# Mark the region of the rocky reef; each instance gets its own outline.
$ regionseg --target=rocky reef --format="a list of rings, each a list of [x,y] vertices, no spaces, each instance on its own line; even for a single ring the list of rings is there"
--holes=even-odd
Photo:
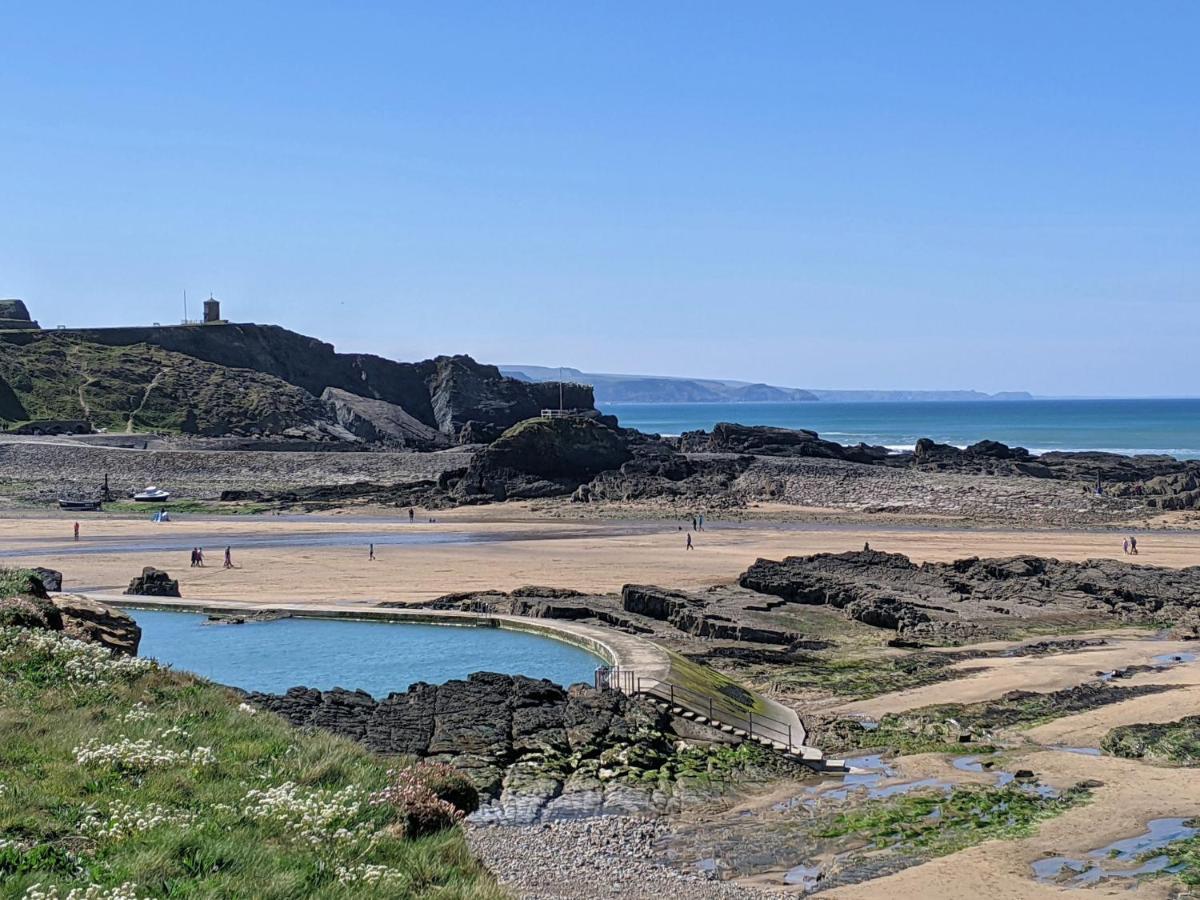
[[[1030,556],[995,559],[968,558],[949,563],[914,563],[904,555],[869,551],[792,557],[779,561],[760,559],[738,578],[741,587],[778,598],[770,607],[786,603],[827,605],[842,610],[848,617],[883,628],[894,629],[905,639],[943,643],[1002,634],[1014,620],[1033,619],[1051,612],[1087,617],[1103,615],[1130,622],[1171,621],[1180,631],[1194,633],[1200,617],[1200,567],[1180,569],[1128,565],[1114,560],[1091,560],[1080,563]]]

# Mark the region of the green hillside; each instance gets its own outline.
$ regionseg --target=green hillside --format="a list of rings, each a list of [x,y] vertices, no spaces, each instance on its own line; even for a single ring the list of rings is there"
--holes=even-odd
[[[0,342],[0,424],[39,419],[81,419],[110,431],[148,431],[210,435],[233,433],[280,433],[284,428],[328,422],[328,412],[318,400],[304,390],[272,376],[244,369],[233,369],[144,344],[114,347],[81,341],[74,337],[50,332],[24,343]]]

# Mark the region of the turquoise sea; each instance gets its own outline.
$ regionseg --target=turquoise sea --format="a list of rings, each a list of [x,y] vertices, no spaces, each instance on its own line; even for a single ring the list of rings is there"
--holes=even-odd
[[[854,403],[815,402],[798,403],[710,403],[658,404],[625,403],[599,404],[605,412],[616,415],[624,426],[666,435],[711,428],[718,421],[816,430],[825,438],[845,444],[865,443],[909,450],[921,436],[962,447],[986,438],[1040,452],[1051,450],[1103,450],[1121,453],[1163,453],[1182,458],[1200,458],[1200,399],[1121,399],[1117,400],[1064,400]]]

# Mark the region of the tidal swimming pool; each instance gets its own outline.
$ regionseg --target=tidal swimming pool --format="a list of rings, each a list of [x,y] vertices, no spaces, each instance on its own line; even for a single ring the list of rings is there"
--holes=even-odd
[[[247,690],[279,693],[300,685],[323,690],[333,688],[360,689],[381,698],[393,691],[402,691],[417,681],[438,684],[483,670],[545,679],[564,685],[593,681],[593,671],[603,660],[583,649],[543,636],[488,627],[465,627],[385,622],[297,618],[239,624],[213,624],[201,613],[135,609],[126,610],[143,629],[139,656],[152,657],[178,670],[190,671],[214,681]]]

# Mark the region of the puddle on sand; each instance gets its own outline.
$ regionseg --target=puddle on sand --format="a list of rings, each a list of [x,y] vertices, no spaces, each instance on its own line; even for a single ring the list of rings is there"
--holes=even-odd
[[[1098,748],[1086,747],[1056,746],[1051,746],[1047,749],[1075,754],[1098,757],[1102,755],[1102,751]]]
[[[798,886],[805,892],[813,890],[821,878],[821,870],[818,866],[798,865],[788,870],[784,877],[783,884],[791,886]]]
[[[1106,878],[1134,878],[1163,871],[1174,871],[1176,867],[1171,867],[1169,857],[1165,855],[1154,856],[1131,868],[1105,868],[1102,862],[1132,863],[1149,853],[1162,848],[1174,842],[1194,836],[1200,829],[1185,825],[1185,818],[1161,818],[1148,821],[1146,832],[1131,838],[1122,839],[1088,852],[1087,859],[1063,857],[1050,857],[1036,861],[1031,865],[1037,880],[1088,886]]]
[[[995,787],[1003,787],[1011,783],[1015,780],[1014,774],[1006,771],[993,771],[993,766],[985,766],[978,756],[956,757],[952,762],[953,767],[963,772],[979,773],[990,772],[995,775]]]
[[[1153,665],[1163,668],[1196,661],[1197,657],[1197,653],[1187,652],[1154,656],[1151,661]]]

